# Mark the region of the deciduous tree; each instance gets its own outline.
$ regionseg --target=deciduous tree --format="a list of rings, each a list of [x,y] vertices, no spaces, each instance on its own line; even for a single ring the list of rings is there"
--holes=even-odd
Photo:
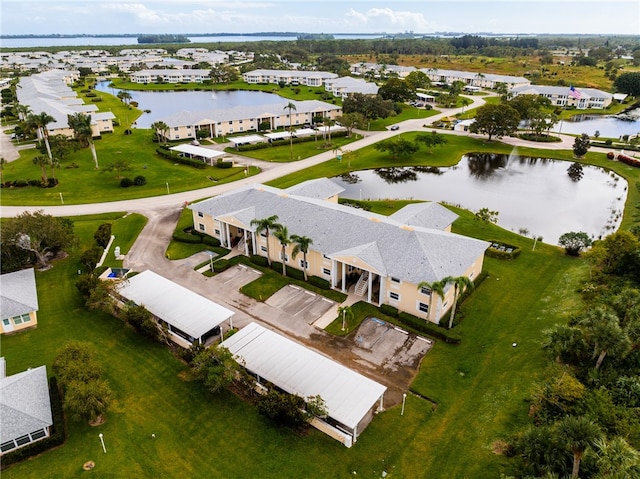
[[[520,117],[517,111],[508,105],[504,104],[487,104],[478,108],[474,122],[470,125],[469,130],[473,133],[487,134],[489,142],[494,136],[499,138],[511,135],[517,130],[520,121]]]

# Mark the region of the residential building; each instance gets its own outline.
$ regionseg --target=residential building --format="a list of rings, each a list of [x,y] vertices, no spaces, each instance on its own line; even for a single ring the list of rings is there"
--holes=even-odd
[[[286,70],[276,70],[258,69],[243,74],[243,81],[250,84],[276,84],[283,82],[288,85],[301,85],[313,87],[321,87],[326,81],[338,78],[338,75],[330,72],[314,71]]]
[[[393,77],[404,78],[414,71],[416,71],[416,68],[411,66],[403,66],[372,63],[362,62],[349,65],[351,74],[358,76],[376,78],[380,78],[384,76]]]
[[[528,85],[510,89],[511,95],[515,97],[521,95],[538,95],[549,99],[552,105],[580,109],[605,109],[611,104],[614,98],[612,94],[597,89],[589,88],[577,88],[569,86]]]
[[[344,99],[353,94],[358,93],[368,95],[377,95],[379,88],[375,83],[364,81],[366,80],[350,77],[342,77],[331,80],[327,80],[325,83],[325,90],[331,92],[336,97]]]
[[[426,74],[432,83],[450,85],[456,81],[462,82],[466,85],[476,87],[488,89],[495,89],[498,84],[503,84],[510,88],[530,85],[531,81],[524,77],[520,77],[487,73],[477,72],[458,71],[434,68],[421,68],[420,71]]]
[[[170,127],[167,132],[157,131],[161,135],[166,135],[168,140],[179,140],[196,138],[197,131],[205,129],[210,137],[219,137],[251,131],[258,131],[261,124],[268,123],[270,129],[287,128],[291,125],[295,126],[313,123],[315,117],[324,117],[335,120],[340,116],[342,111],[340,106],[316,100],[296,101],[279,98],[270,104],[240,106],[227,109],[221,109],[197,112],[185,111],[160,119]],[[291,110],[291,119],[287,106],[291,101],[296,107]]]
[[[37,312],[39,307],[34,268],[27,269],[0,275],[0,334],[15,332],[37,326]]]
[[[436,323],[453,304],[453,287],[447,287],[443,300],[428,288],[417,288],[421,282],[433,283],[448,276],[475,279],[482,270],[484,253],[490,243],[450,233],[451,226],[457,215],[436,203],[424,203],[408,205],[389,217],[338,204],[337,197],[342,188],[327,179],[310,181],[285,190],[259,185],[245,187],[190,205],[196,230],[217,238],[227,247],[240,249],[245,255],[269,256],[274,261],[283,261],[291,267],[307,270],[308,274],[326,279],[333,288],[346,292],[352,291],[375,305],[386,304]],[[305,261],[302,255],[292,256],[293,244],[286,247],[283,258],[281,244],[272,234],[258,233],[252,221],[274,216],[278,216],[278,222],[288,227],[289,233],[309,237],[313,241]]]
[[[110,133],[114,131],[113,122],[115,115],[110,111],[100,112],[97,105],[93,103],[86,104],[69,85],[79,77],[78,71],[49,70],[44,72],[21,78],[16,92],[19,103],[29,107],[32,113],[39,114],[45,112],[55,119],[46,126],[50,136],[58,134],[73,138],[73,131],[68,124],[68,116],[77,113],[82,113],[91,116],[91,125],[93,137],[100,137],[102,133]]]
[[[148,69],[130,73],[131,82],[144,84],[157,82],[172,83],[201,83],[205,80],[209,79],[210,70],[200,69]]]
[[[5,375],[5,359],[0,357],[0,455],[17,449],[46,438],[50,436],[53,422],[46,367],[42,366],[9,376]]]

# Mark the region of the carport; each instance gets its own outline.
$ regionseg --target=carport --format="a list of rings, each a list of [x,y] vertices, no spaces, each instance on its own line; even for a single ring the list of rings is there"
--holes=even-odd
[[[196,158],[202,160],[210,165],[213,165],[213,160],[221,156],[225,155],[226,153],[206,148],[199,146],[188,144],[182,144],[170,148],[170,150],[178,152],[190,158]]]
[[[120,284],[118,292],[127,302],[132,302],[147,309],[161,326],[166,326],[173,341],[181,346],[188,348],[194,342],[205,344],[208,339],[221,334],[221,326],[223,322],[229,321],[229,328],[233,327],[232,318],[234,312],[200,295],[149,270],[131,277]]]
[[[288,393],[308,399],[319,395],[323,399],[327,414],[325,418],[315,418],[312,425],[349,447],[356,441],[359,435],[371,421],[374,413],[383,409],[383,398],[386,387],[304,346],[282,336],[255,323],[251,323],[221,343],[245,366],[247,371],[255,376],[258,384],[265,382],[272,384]]]

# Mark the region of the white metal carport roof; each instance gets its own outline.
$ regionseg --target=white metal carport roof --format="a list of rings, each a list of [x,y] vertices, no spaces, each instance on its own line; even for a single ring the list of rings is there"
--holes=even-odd
[[[232,317],[234,312],[196,293],[149,270],[147,270],[139,274],[130,277],[120,285],[119,292],[123,297],[145,308],[158,318],[165,321],[195,338],[199,338],[212,329]]]
[[[289,131],[282,131],[284,132],[280,132],[268,133],[263,135],[271,140],[289,139],[291,135]]]
[[[264,137],[260,135],[243,135],[245,136],[232,137],[228,137],[227,140],[237,145],[242,144],[261,143],[267,141]]]
[[[380,399],[386,390],[386,386],[380,384],[320,354],[255,323],[251,323],[221,343],[235,356],[239,356],[247,369],[291,394],[296,394],[306,399],[318,395],[324,400],[328,415],[353,430]]]
[[[177,151],[183,153],[208,159],[214,158],[225,155],[226,153],[202,147],[189,144],[182,144],[170,148],[170,150]]]

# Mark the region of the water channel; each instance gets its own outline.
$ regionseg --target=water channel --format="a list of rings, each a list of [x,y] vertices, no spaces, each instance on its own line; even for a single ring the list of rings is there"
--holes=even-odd
[[[602,168],[590,166],[572,166],[572,162],[519,156],[516,151],[511,155],[483,154],[464,155],[457,166],[446,168],[422,167],[388,168],[355,172],[348,176],[333,178],[347,190],[340,196],[353,199],[416,199],[437,201],[461,206],[474,212],[485,207],[499,212],[498,225],[518,233],[522,229],[528,230],[527,236],[542,236],[545,243],[556,244],[562,234],[572,231],[583,231],[596,238],[612,233],[617,229],[621,221],[627,194],[627,183],[623,178]]]

